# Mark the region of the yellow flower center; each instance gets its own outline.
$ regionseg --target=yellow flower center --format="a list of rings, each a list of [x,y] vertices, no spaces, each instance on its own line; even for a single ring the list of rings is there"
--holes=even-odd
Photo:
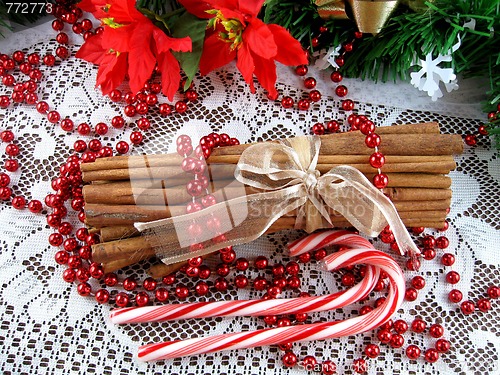
[[[208,21],[208,27],[213,27],[215,30],[219,24],[226,30],[219,33],[219,37],[223,40],[231,44],[231,49],[237,49],[241,45],[242,41],[242,34],[245,28],[245,27],[239,20],[235,19],[226,19],[220,10],[212,9],[205,12],[216,15]]]
[[[101,20],[103,24],[104,24],[110,27],[115,29],[118,28],[125,26],[124,24],[115,23],[114,18],[102,18]]]

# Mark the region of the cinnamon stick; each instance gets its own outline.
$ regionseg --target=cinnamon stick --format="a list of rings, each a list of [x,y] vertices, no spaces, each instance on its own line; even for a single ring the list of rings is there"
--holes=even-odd
[[[180,155],[174,154],[155,154],[153,155],[146,155],[120,156],[101,158],[92,163],[85,163],[81,165],[82,172],[106,169],[116,169],[142,167],[150,167],[170,165],[180,165],[183,159]],[[440,134],[439,126],[437,122],[426,122],[428,123],[408,124],[403,124],[377,128],[377,134]],[[349,133],[360,133],[359,131]],[[109,167],[113,164],[113,168]]]

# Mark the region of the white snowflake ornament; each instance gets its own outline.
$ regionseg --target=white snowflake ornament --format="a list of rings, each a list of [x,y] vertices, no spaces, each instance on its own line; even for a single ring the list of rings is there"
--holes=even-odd
[[[340,55],[341,45],[336,46],[338,47],[332,47],[327,51],[323,50],[319,52],[316,52],[312,55],[317,58],[314,65],[317,69],[324,70],[330,67],[330,66],[336,69],[340,68],[336,62],[336,58]]]

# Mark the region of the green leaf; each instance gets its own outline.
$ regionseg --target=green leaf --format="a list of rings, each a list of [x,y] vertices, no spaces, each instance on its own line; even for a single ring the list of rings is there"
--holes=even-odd
[[[208,20],[204,19],[200,19],[193,15],[187,12],[179,17],[173,28],[173,36],[179,38],[189,36],[192,41],[192,52],[173,52],[180,64],[187,77],[184,90],[188,89],[199,67],[199,64],[203,50],[203,44],[205,36],[205,31],[207,26]]]

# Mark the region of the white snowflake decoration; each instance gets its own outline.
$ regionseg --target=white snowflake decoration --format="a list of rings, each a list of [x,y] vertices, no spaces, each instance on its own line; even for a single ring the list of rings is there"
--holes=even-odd
[[[314,65],[317,69],[324,70],[330,67],[330,66],[338,70],[339,66],[335,60],[340,55],[341,45],[336,46],[338,47],[332,47],[327,51],[323,50],[320,52],[316,52],[312,55],[317,58]]]
[[[451,55],[438,55],[434,60],[431,53],[429,53],[424,60],[420,60],[416,65],[422,66],[418,72],[413,72],[410,74],[411,78],[411,84],[416,87],[421,91],[426,91],[430,97],[431,95],[433,102],[444,95],[439,85],[440,82],[443,82],[447,91],[450,92],[458,88],[456,77],[452,68],[443,68],[438,65],[442,62],[448,62],[452,61]]]

